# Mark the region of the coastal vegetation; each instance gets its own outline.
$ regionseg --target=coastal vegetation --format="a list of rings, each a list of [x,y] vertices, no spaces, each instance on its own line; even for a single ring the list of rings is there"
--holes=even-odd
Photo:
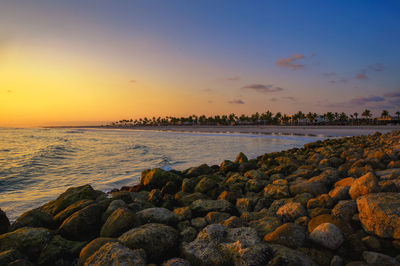
[[[57,198],[35,209],[27,211],[11,224],[4,212],[0,211],[0,265],[146,265],[150,264],[167,265],[281,265],[400,265],[400,130],[385,134],[329,139],[307,144],[300,148],[266,154],[250,160],[241,152],[234,161],[226,160],[219,165],[210,166],[205,164],[180,171],[155,168],[143,171],[140,183],[112,190],[109,194],[93,189],[89,184],[68,189]]]
[[[213,116],[199,115],[192,115],[185,117],[176,117],[172,116],[131,119],[124,119],[110,123],[106,127],[124,127],[147,126],[185,125],[368,125],[396,124],[400,122],[400,111],[396,111],[394,115],[390,115],[389,111],[383,110],[379,116],[373,117],[371,110],[366,109],[359,115],[358,111],[351,114],[347,114],[343,112],[328,112],[323,114],[311,113],[313,112],[304,113],[300,111],[292,115],[284,114],[280,112],[274,113],[267,111],[263,113],[257,113],[250,115],[243,114],[239,115],[232,113],[228,115],[217,115]]]

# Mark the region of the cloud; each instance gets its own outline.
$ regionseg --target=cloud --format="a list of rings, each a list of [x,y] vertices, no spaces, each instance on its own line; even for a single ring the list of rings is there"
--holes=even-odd
[[[365,73],[360,73],[356,75],[356,78],[360,80],[364,80],[368,79],[368,78]]]
[[[311,56],[311,57],[315,57],[317,55],[313,52]]]
[[[370,70],[376,72],[380,72],[384,70],[384,66],[382,64],[378,63],[377,63],[373,65],[370,65],[368,68],[368,70]]]
[[[384,97],[395,98],[400,97],[400,92],[392,92],[384,94]]]
[[[210,104],[214,102],[212,100],[208,100],[209,105]]]
[[[132,83],[136,83],[138,81],[133,79],[128,82]]]
[[[227,80],[232,81],[239,81],[240,79],[240,77],[238,76],[231,76],[233,77],[228,77]]]
[[[281,98],[287,100],[295,101],[295,98],[291,96],[285,96]]]
[[[276,66],[287,68],[289,68],[293,70],[298,70],[304,68],[304,64],[295,63],[295,61],[301,59],[305,58],[305,56],[301,54],[294,54],[286,58],[280,58],[275,62]]]
[[[273,102],[277,102],[279,100],[276,98],[271,98],[270,101]]]
[[[351,99],[349,102],[352,105],[365,105],[366,103],[373,102],[381,102],[385,100],[384,98],[377,96],[372,96],[368,97],[360,97]]]
[[[5,92],[9,93],[12,93],[12,90],[8,90]]]
[[[264,85],[262,84],[250,84],[243,87],[241,88],[243,89],[247,89],[254,90],[261,93],[267,93],[281,91],[283,90],[283,88],[275,86],[271,84]]]
[[[208,93],[214,91],[212,89],[208,88],[200,90],[203,92],[204,92]]]
[[[227,102],[230,104],[244,104],[244,101],[243,101],[239,99],[235,100],[231,100]]]
[[[335,72],[326,72],[322,74],[325,76],[328,77],[336,76],[338,74]]]

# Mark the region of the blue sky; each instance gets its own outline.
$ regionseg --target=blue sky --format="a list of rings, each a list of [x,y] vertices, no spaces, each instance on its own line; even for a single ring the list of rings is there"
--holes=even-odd
[[[0,6],[0,72],[13,73],[7,60],[30,62],[37,59],[42,67],[51,65],[66,71],[66,80],[82,73],[90,74],[92,80],[81,85],[74,78],[74,88],[63,87],[67,91],[96,91],[96,87],[104,93],[98,96],[99,103],[106,98],[115,105],[121,105],[120,110],[106,119],[147,115],[182,115],[194,113],[246,113],[267,111],[292,113],[300,109],[307,112],[345,111],[349,113],[369,108],[377,116],[383,108],[394,112],[400,109],[400,15],[400,1],[172,1],[1,1]],[[10,79],[0,80],[0,91],[9,96],[14,92],[27,93],[39,89],[33,86],[29,88],[15,85]],[[134,98],[136,108],[118,101],[122,94]],[[59,114],[66,119],[77,119],[71,112]],[[60,90],[56,84],[46,84],[49,90]],[[8,102],[18,104],[18,97],[9,97]],[[14,114],[11,107],[2,111],[9,115]],[[85,119],[102,120],[93,114]],[[27,71],[36,65],[32,64],[23,68]],[[172,104],[161,103],[162,98]],[[102,73],[100,79],[93,73]],[[82,101],[81,111],[86,112]]]

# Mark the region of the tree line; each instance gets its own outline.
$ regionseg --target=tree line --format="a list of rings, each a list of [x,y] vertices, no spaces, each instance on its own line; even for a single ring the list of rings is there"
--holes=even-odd
[[[392,117],[388,110],[383,110],[379,118],[378,117],[372,118],[372,113],[369,109],[365,109],[360,115],[357,111],[352,114],[333,112],[328,112],[323,114],[319,114],[311,112],[307,113],[300,111],[292,115],[284,114],[278,112],[275,114],[269,111],[262,113],[256,112],[255,114],[249,115],[242,114],[239,116],[233,113],[226,115],[217,115],[213,116],[199,115],[192,115],[185,117],[176,117],[172,116],[143,118],[135,119],[125,119],[113,122],[105,126],[118,127],[151,126],[174,125],[271,125],[322,124],[338,124],[342,125],[349,124],[383,124],[395,122],[400,122],[400,111],[395,112],[395,116]]]

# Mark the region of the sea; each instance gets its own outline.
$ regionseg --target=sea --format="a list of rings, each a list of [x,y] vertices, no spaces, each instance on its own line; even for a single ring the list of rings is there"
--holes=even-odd
[[[296,147],[301,147],[306,143],[325,138],[321,136],[300,136],[228,133],[192,133],[150,130],[141,131],[137,130],[104,129],[39,128],[27,129],[17,128],[0,128],[0,208],[5,211],[10,220],[14,220],[25,211],[35,208],[53,199],[70,187],[88,184],[99,190],[107,192],[115,188],[139,183],[142,170],[159,167],[168,170],[173,169],[182,170],[205,163],[209,165],[218,165],[225,159],[234,160],[238,152],[243,152],[250,158],[255,158],[266,153],[284,150]]]

